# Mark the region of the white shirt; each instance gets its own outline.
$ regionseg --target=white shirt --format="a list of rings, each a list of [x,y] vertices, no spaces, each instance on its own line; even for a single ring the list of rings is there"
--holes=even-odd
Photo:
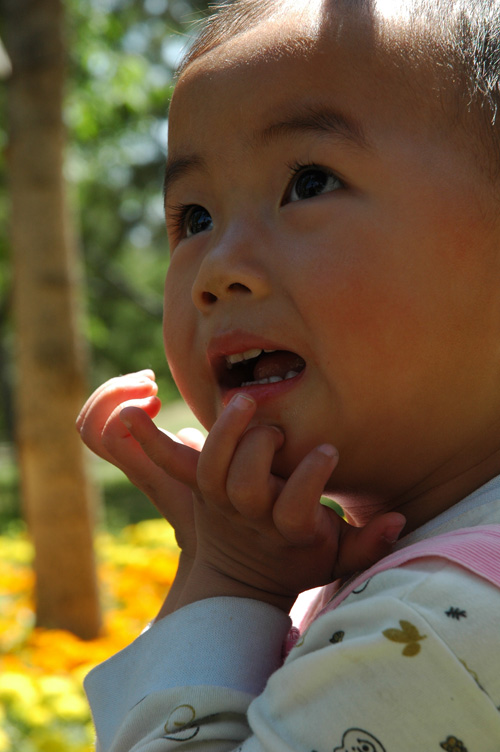
[[[98,748],[103,752],[163,752],[179,750],[263,752],[435,752],[500,752],[500,589],[454,564],[436,558],[416,562],[375,575],[364,587],[348,596],[338,608],[316,619],[281,666],[282,647],[290,626],[290,618],[278,609],[257,601],[234,598],[213,598],[194,603],[157,622],[134,643],[91,672],[85,681],[98,734]],[[498,477],[400,542],[399,547],[452,530],[484,524],[500,523],[500,481]]]

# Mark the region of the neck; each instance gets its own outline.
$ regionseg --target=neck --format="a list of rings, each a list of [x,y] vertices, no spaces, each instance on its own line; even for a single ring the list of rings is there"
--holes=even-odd
[[[421,481],[390,501],[377,499],[339,499],[339,503],[345,508],[349,521],[356,526],[363,525],[375,515],[388,511],[397,511],[404,515],[408,521],[402,534],[408,534],[448,509],[489,481],[500,473],[500,449],[496,449],[486,456],[480,458],[468,449],[444,464]]]

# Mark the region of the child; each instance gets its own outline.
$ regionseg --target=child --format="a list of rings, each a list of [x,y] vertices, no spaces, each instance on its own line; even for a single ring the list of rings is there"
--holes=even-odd
[[[334,752],[498,752],[500,744],[499,588],[462,561],[469,528],[493,535],[500,523],[500,287],[499,145],[496,115],[500,69],[500,4],[495,0],[240,0],[226,7],[208,24],[182,66],[170,110],[165,196],[171,259],[165,288],[165,351],[182,395],[209,432],[206,442],[190,431],[174,442],[151,422],[159,408],[153,374],[147,371],[108,382],[92,396],[78,420],[83,440],[123,470],[147,493],[173,525],[182,551],[178,575],[156,622],[128,648],[89,674],[87,684],[101,751],[216,750]],[[371,570],[317,615],[339,584],[329,587],[309,616],[309,625],[281,665],[290,626],[289,612],[298,594],[371,565],[397,537],[406,520],[405,536],[398,544],[400,565]],[[323,491],[339,501],[351,526],[318,502]],[[423,544],[429,555],[411,553]]]

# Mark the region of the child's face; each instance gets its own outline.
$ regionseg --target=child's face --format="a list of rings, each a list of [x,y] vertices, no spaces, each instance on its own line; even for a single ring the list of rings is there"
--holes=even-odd
[[[436,115],[435,119],[393,75],[390,59],[375,58],[368,28],[350,23],[302,34],[301,45],[296,44],[298,19],[283,23],[268,22],[199,58],[181,75],[170,113],[167,220],[172,256],[166,284],[164,331],[167,356],[182,393],[204,425],[209,428],[235,391],[250,393],[258,403],[257,422],[281,426],[287,442],[275,458],[274,471],[287,477],[306,452],[323,441],[335,444],[341,460],[331,480],[331,492],[359,494],[368,513],[382,498],[389,507],[408,497],[428,476],[438,482],[443,464],[453,473],[454,458],[468,445],[473,447],[494,415],[500,415],[498,331],[500,327],[498,229],[484,217],[490,201],[487,182]],[[227,368],[228,356],[269,349],[254,366]],[[254,383],[271,376],[282,378],[269,384]],[[365,512],[352,511],[360,522]]]

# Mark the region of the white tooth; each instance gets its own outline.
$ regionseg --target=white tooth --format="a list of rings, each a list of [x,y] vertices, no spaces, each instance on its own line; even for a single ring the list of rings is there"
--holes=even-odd
[[[240,386],[245,387],[256,385],[265,385],[279,382],[283,380],[280,376],[272,376],[271,377],[265,378],[255,381],[243,382]]]
[[[252,359],[258,357],[262,353],[262,349],[254,348],[241,353],[237,353],[230,355],[226,356],[226,363],[229,367],[236,363]]]
[[[258,348],[254,348],[244,352],[243,355],[243,359],[245,360],[249,360],[257,357],[262,353],[262,349]]]
[[[237,353],[232,355],[226,356],[226,364],[231,365],[244,360],[244,357],[242,353]]]
[[[284,378],[286,380],[290,379],[298,375],[298,374],[299,373],[292,370],[288,372],[287,372]]]

